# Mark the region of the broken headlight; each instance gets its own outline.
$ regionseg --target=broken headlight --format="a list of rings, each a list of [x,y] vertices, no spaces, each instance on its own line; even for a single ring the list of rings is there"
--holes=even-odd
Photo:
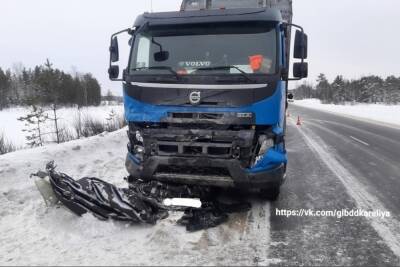
[[[135,156],[139,159],[143,161],[143,158],[145,150],[143,146],[139,145],[135,145],[133,149],[133,152]]]
[[[142,135],[140,131],[136,131],[135,134],[135,138],[138,143],[143,143],[143,139]]]
[[[133,138],[131,139],[132,145],[132,152],[138,159],[143,160],[143,158],[145,151],[143,140],[143,137],[140,131],[135,131],[132,135]]]
[[[258,141],[255,152],[256,152],[256,154],[253,162],[252,167],[256,166],[259,162],[265,155],[268,151],[268,150],[274,146],[274,140],[265,135],[261,135],[258,140]]]

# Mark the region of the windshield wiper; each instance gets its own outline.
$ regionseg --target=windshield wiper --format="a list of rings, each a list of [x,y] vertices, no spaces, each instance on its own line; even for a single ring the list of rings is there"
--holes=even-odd
[[[235,69],[239,71],[242,76],[246,78],[246,80],[250,82],[254,82],[245,71],[244,71],[238,67],[233,65],[229,65],[227,66],[219,66],[213,67],[197,68],[196,71],[199,70],[201,71],[206,70],[211,70],[209,71],[216,70],[226,70]]]
[[[179,80],[181,77],[172,67],[166,66],[154,66],[152,67],[146,67],[134,68],[130,69],[131,71],[148,70],[166,70],[170,72],[172,74]]]

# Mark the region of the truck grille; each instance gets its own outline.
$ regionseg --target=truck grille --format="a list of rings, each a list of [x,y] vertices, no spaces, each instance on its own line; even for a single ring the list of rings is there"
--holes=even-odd
[[[230,143],[226,144],[222,143],[212,143],[190,142],[169,142],[157,141],[157,150],[155,151],[157,155],[164,156],[178,155],[187,156],[197,156],[206,155],[211,157],[215,156],[220,157],[224,157],[229,158],[232,154],[232,144]]]
[[[251,163],[254,146],[256,129],[250,129],[245,126],[241,127],[237,126],[232,128],[224,126],[222,129],[217,125],[203,124],[204,128],[196,127],[192,124],[164,124],[140,125],[131,124],[129,134],[132,149],[135,145],[143,147],[143,160],[153,157],[190,158],[201,158],[205,160],[222,159],[234,159],[239,160],[242,166],[246,167]],[[139,141],[136,136],[141,136]]]

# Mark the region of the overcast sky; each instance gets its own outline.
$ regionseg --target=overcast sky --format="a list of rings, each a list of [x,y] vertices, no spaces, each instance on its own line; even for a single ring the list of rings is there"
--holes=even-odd
[[[47,57],[53,62],[55,67],[71,72],[75,69],[81,72],[91,72],[101,83],[104,91],[110,89],[116,94],[121,94],[121,84],[110,82],[107,75],[109,38],[111,34],[119,30],[132,26],[135,18],[139,14],[150,10],[150,0],[0,0],[0,68],[9,68],[20,62],[29,67],[44,63]],[[331,80],[339,73],[348,78],[357,78],[363,75],[374,74],[385,76],[393,74],[400,76],[400,35],[397,31],[400,27],[400,0],[337,0],[333,1],[313,0],[294,0],[294,22],[303,26],[309,36],[309,47],[310,81],[314,81],[317,75],[323,71]],[[178,10],[181,0],[153,0],[153,11]],[[120,46],[126,45],[123,41]]]

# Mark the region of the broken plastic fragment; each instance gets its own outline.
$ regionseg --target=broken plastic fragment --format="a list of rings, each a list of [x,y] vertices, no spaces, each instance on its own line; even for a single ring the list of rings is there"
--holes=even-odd
[[[59,202],[51,186],[48,175],[45,178],[35,177],[34,181],[36,186],[38,190],[42,196],[47,207],[51,207],[56,205]]]
[[[166,206],[189,207],[196,208],[201,208],[202,204],[200,200],[200,199],[179,198],[171,198],[173,199],[168,198],[163,201],[163,204]]]

